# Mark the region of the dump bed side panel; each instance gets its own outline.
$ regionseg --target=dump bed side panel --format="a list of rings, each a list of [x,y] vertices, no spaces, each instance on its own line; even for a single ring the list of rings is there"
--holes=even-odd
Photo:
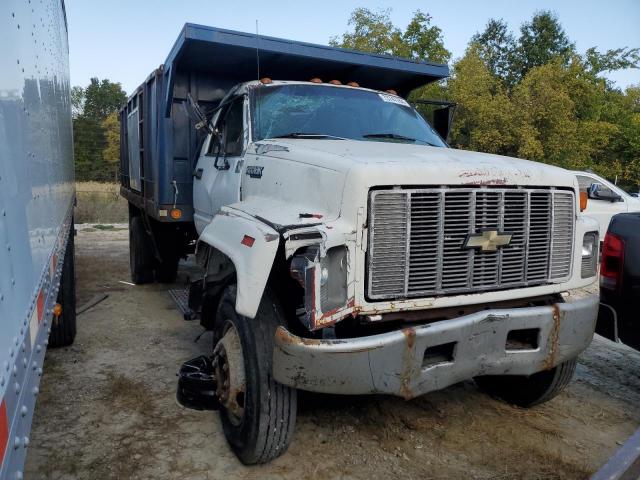
[[[155,72],[136,90],[120,113],[121,129],[121,171],[122,193],[128,200],[143,209],[152,217],[162,221],[173,221],[168,213],[171,208],[180,208],[183,214],[181,221],[192,221],[192,193],[193,171],[204,136],[195,129],[194,122],[187,113],[186,106],[188,93],[204,110],[215,107],[233,83],[227,79],[188,71],[179,72],[172,83],[171,108],[169,116],[165,116],[163,104],[168,75],[160,69]]]
[[[18,0],[0,1],[0,147],[0,478],[16,478],[24,463],[30,428],[51,320],[51,309],[56,299],[65,246],[69,236],[75,192],[66,16],[63,2],[56,0],[29,3]]]

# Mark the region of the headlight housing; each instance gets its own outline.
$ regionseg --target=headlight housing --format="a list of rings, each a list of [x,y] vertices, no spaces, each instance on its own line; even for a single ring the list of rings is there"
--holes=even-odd
[[[299,311],[299,318],[309,330],[314,330],[322,326],[323,320],[335,323],[330,317],[339,310],[347,308],[347,277],[348,251],[346,246],[338,246],[327,249],[325,256],[321,256],[319,245],[311,245],[293,256],[290,266],[290,275],[305,289],[304,313]]]
[[[581,272],[581,276],[583,279],[592,277],[597,274],[598,255],[599,247],[599,237],[598,232],[587,232],[583,238]]]

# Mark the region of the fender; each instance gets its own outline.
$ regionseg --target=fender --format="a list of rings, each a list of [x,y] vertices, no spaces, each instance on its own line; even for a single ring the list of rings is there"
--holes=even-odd
[[[223,207],[203,230],[197,243],[203,242],[228,256],[236,268],[237,284],[236,310],[238,314],[251,318],[255,317],[270,273],[280,241],[280,235],[273,228],[245,213],[228,207]]]

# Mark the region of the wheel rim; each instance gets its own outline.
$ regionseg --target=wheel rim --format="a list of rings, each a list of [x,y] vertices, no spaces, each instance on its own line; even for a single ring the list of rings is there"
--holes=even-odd
[[[231,321],[227,320],[224,325],[223,336],[214,349],[214,368],[217,386],[216,394],[227,412],[230,420],[234,425],[239,425],[243,420],[246,394],[246,376],[241,342],[237,330]]]

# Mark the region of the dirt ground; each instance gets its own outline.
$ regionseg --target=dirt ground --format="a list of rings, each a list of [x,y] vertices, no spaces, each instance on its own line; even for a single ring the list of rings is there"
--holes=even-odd
[[[640,353],[597,337],[581,356],[575,380],[563,394],[544,405],[528,410],[513,407],[485,396],[469,381],[410,401],[384,396],[348,397],[301,394],[296,432],[290,451],[269,465],[249,468],[240,464],[226,445],[217,413],[185,410],[175,402],[176,373],[181,363],[210,349],[210,333],[194,342],[201,329],[196,323],[184,322],[163,285],[133,286],[129,282],[127,227],[108,228],[80,226],[77,240],[78,302],[79,306],[99,293],[107,293],[109,298],[78,317],[78,335],[72,348],[48,351],[32,432],[25,479],[145,479],[336,478],[345,479],[410,478],[525,479],[585,478],[595,471],[640,424]]]

